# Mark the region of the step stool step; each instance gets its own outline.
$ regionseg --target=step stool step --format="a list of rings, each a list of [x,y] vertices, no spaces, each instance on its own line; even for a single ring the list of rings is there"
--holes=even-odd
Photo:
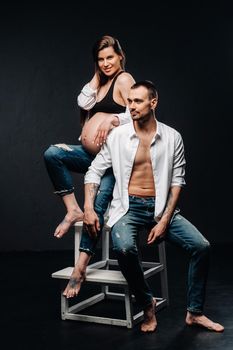
[[[114,284],[127,285],[127,283],[124,277],[120,271],[112,270],[97,269],[91,268],[92,269],[87,269],[86,278],[86,282],[94,282],[103,283]],[[53,273],[52,276],[53,278],[62,279],[70,279],[73,269],[73,267],[67,267],[63,269]]]

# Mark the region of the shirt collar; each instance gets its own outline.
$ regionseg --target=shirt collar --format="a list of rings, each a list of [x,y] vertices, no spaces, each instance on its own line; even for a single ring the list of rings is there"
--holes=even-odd
[[[154,142],[158,137],[161,137],[162,132],[161,128],[161,124],[156,118],[157,128],[156,132],[153,139]],[[136,136],[137,138],[137,136],[136,132],[134,128],[133,121],[131,121],[130,124],[130,128],[129,137],[132,138]]]
[[[129,135],[130,139],[134,137],[135,136],[137,136],[136,132],[134,128],[133,121],[131,120],[129,124],[130,124],[129,127]]]
[[[161,137],[162,133],[161,123],[156,119],[157,126],[156,133],[154,137],[154,140],[158,138],[159,137]]]

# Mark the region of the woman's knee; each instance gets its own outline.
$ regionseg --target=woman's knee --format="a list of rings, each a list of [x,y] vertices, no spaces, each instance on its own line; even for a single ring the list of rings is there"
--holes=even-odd
[[[45,162],[49,162],[54,159],[59,158],[59,156],[60,152],[61,152],[59,148],[53,145],[51,145],[44,153],[44,158]]]
[[[104,192],[100,191],[97,195],[95,200],[94,207],[97,214],[103,216],[105,213],[112,198],[112,193]]]
[[[114,186],[115,182],[115,178],[112,171],[112,168],[109,168],[104,175],[101,180],[100,186],[99,188],[102,192],[107,193],[112,193]]]

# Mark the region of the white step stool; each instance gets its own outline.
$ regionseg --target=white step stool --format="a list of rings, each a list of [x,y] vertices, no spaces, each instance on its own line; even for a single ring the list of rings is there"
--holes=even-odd
[[[61,292],[61,317],[63,320],[67,319],[72,320],[99,323],[120,326],[126,326],[127,328],[131,328],[143,319],[143,310],[136,314],[133,311],[133,302],[134,296],[130,295],[128,285],[124,277],[120,271],[110,269],[111,266],[118,266],[117,260],[109,258],[109,241],[110,229],[106,226],[105,226],[102,233],[102,255],[101,260],[89,265],[87,270],[85,283],[97,283],[101,285],[102,292],[75,304],[76,305],[69,306],[69,299],[63,296],[63,288]],[[157,302],[156,311],[168,305],[168,291],[167,272],[166,261],[165,242],[162,242],[157,245],[159,261],[157,262],[149,262],[143,261],[142,264],[144,271],[145,278],[148,278],[160,272],[161,290],[161,297],[155,297]],[[79,312],[105,299],[117,299],[124,300],[125,304],[125,319],[102,317],[80,313]],[[77,260],[79,255],[79,248],[83,223],[79,222],[74,225],[75,231],[75,257],[74,264]],[[74,267],[67,267],[52,274],[53,278],[69,280]],[[109,291],[110,286],[119,286],[123,288],[123,293],[118,293]]]

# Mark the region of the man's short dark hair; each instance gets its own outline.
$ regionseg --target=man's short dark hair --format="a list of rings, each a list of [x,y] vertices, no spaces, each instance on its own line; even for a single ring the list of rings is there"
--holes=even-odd
[[[144,81],[139,81],[132,85],[131,89],[135,89],[141,86],[145,87],[148,91],[149,98],[151,99],[155,98],[158,99],[158,93],[156,88],[153,82],[152,82],[148,80],[142,80]]]

